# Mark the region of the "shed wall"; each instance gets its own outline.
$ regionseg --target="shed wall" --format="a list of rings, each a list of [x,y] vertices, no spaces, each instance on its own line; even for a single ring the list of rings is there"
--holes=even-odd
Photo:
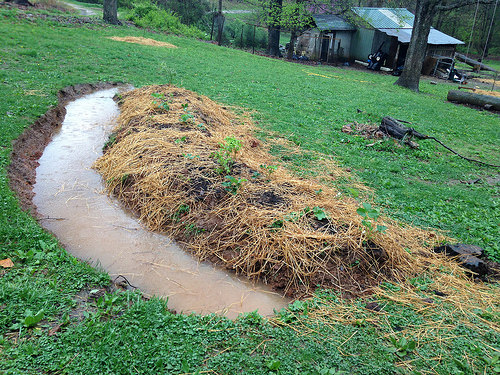
[[[375,34],[375,30],[360,28],[353,35],[351,42],[350,53],[353,58],[364,61],[366,60],[368,56],[372,51],[373,40]]]
[[[353,33],[352,31],[336,31],[336,38],[341,40],[340,41],[340,52],[338,49],[338,44],[335,49],[334,53],[340,57],[342,57],[348,59],[351,57],[351,45]]]

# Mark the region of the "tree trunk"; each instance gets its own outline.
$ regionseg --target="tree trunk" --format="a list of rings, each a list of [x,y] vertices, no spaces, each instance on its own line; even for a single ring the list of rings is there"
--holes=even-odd
[[[217,22],[216,20],[217,28],[217,44],[220,46],[222,43],[223,32],[225,20],[225,18],[221,11],[218,13],[217,14]]]
[[[107,23],[117,25],[121,25],[121,23],[118,19],[117,12],[117,0],[104,0],[103,9],[103,20]]]
[[[271,55],[272,56],[279,56],[279,49],[280,31],[280,27],[278,26],[269,26],[268,31],[268,41],[267,54]]]
[[[412,34],[405,62],[403,72],[395,84],[417,92],[419,91],[419,81],[427,47],[427,43],[436,4],[436,2],[432,0],[417,0],[416,5],[416,12]]]
[[[222,0],[219,0],[218,10],[217,19],[217,44],[220,46],[222,43],[222,39],[224,24],[225,19],[224,18],[222,11]]]
[[[294,48],[297,38],[297,34],[296,29],[292,29],[291,31],[291,35],[290,39],[289,46],[287,53],[287,59],[291,60],[293,57],[294,52]]]
[[[271,0],[269,15],[268,34],[268,41],[267,54],[274,56],[279,56],[280,25],[280,21],[282,5],[282,0]]]

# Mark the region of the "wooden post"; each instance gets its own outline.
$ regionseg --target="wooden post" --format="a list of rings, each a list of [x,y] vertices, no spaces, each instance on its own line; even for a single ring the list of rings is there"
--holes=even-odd
[[[314,37],[314,51],[313,55],[314,57],[317,52],[317,43],[319,36],[318,37]]]
[[[219,47],[221,44],[223,31],[224,23],[224,17],[222,11],[222,0],[219,0],[219,4],[218,15],[217,20],[218,18],[218,33],[217,40]]]
[[[255,43],[256,29],[256,25],[254,25],[253,40],[252,45],[253,47],[252,54],[256,53],[255,52]]]
[[[215,19],[216,14],[215,9],[214,9],[212,21],[211,31],[210,36],[210,40],[213,40],[213,33],[214,29]]]
[[[331,50],[331,45],[333,42],[331,38],[331,36],[332,35],[328,34],[328,41],[327,56],[326,61],[327,65],[329,63],[329,59]]]
[[[320,45],[319,48],[319,52],[318,61],[321,62],[322,53],[323,49],[323,42],[324,36],[321,31],[320,33],[319,40]]]

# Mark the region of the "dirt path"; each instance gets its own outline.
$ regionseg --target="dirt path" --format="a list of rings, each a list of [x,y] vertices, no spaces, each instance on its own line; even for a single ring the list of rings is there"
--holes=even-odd
[[[85,7],[67,2],[63,2],[63,4],[67,5],[67,6],[77,10],[80,12],[80,15],[89,16],[96,15],[96,12],[92,10]]]
[[[254,13],[254,11],[250,10],[224,10],[223,13],[230,14],[247,14]]]

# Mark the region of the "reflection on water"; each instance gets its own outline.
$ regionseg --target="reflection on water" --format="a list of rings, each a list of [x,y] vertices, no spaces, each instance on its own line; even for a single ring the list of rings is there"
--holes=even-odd
[[[99,263],[113,278],[121,274],[146,294],[168,297],[169,307],[179,312],[222,313],[231,318],[236,317],[238,313],[257,310],[264,315],[272,314],[273,310],[283,307],[288,301],[260,285],[255,285],[227,273],[208,264],[198,262],[165,236],[147,231],[113,199],[106,196],[100,175],[91,169],[91,165],[102,154],[101,149],[114,125],[119,109],[112,98],[118,89],[110,89],[91,94],[68,104],[66,118],[61,129],[45,149],[38,168],[34,202],[43,218],[42,225],[54,233],[72,254],[81,259],[90,260],[95,264]]]

